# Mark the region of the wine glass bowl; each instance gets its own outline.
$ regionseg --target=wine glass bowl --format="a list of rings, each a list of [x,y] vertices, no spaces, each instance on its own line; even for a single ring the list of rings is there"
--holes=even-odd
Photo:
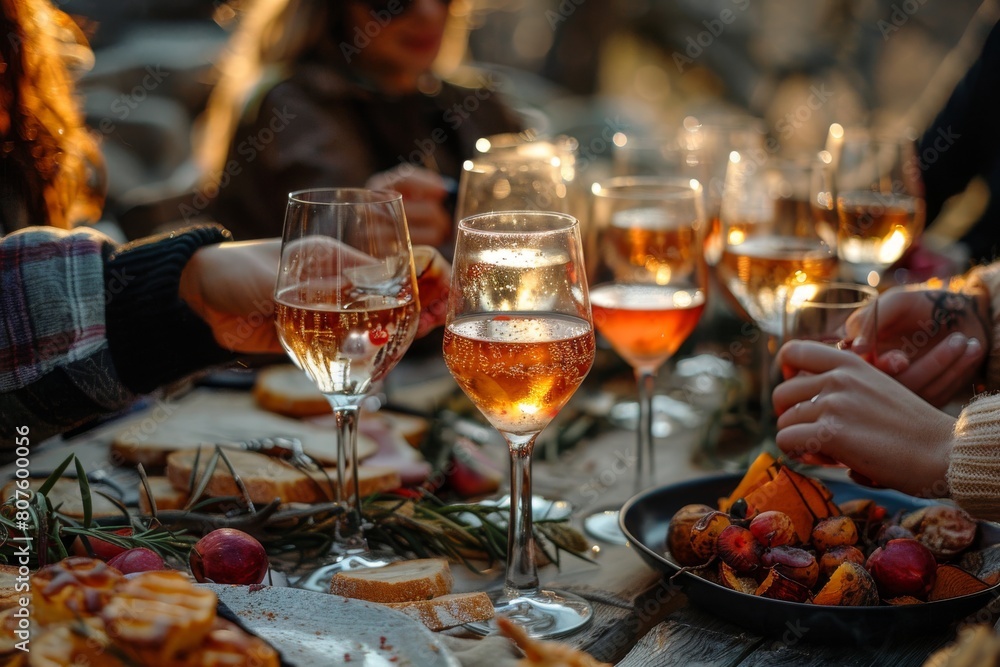
[[[293,362],[304,371],[330,403],[337,423],[337,473],[335,499],[347,509],[335,523],[331,554],[334,568],[347,557],[368,553],[361,522],[357,453],[357,429],[361,402],[374,383],[382,380],[401,358],[415,336],[419,315],[417,287],[411,248],[400,193],[357,189],[314,189],[290,193],[287,205],[279,270],[275,289],[276,319],[279,340]]]
[[[837,253],[853,281],[877,286],[884,270],[899,259],[924,229],[924,208],[923,189],[915,142],[909,139],[870,135],[857,132],[842,141],[834,175],[836,213],[838,221]]]
[[[751,319],[769,336],[781,335],[783,309],[789,293],[796,285],[835,278],[838,260],[833,250],[820,235],[814,220],[810,197],[810,169],[800,161],[771,158],[761,163],[734,151],[730,160],[721,212],[723,253],[717,269],[721,285]]]
[[[578,221],[570,216],[553,212],[515,211],[475,215],[459,222],[443,346],[444,360],[459,386],[507,442],[511,458],[510,512],[505,588],[492,594],[497,613],[518,620],[533,637],[552,637],[567,634],[589,622],[593,611],[585,600],[563,593],[539,588],[532,529],[531,456],[536,437],[573,395],[594,363],[595,343]],[[493,628],[489,624],[471,626],[485,633]]]

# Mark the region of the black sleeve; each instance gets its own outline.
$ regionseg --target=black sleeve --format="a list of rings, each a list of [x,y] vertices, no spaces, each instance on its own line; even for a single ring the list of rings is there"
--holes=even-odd
[[[233,355],[217,345],[210,327],[178,297],[181,273],[188,261],[200,247],[232,239],[227,231],[218,225],[203,225],[155,236],[120,247],[109,255],[105,268],[107,337],[113,361],[121,382],[136,394],[148,393],[161,385],[181,378],[195,371],[233,359]]]
[[[934,220],[939,213],[946,199],[964,190],[971,179],[978,175],[986,174],[994,169],[1000,156],[1000,126],[997,122],[997,111],[1000,107],[1000,23],[997,23],[988,36],[980,56],[956,87],[945,106],[919,140],[919,157],[924,179],[928,222]]]

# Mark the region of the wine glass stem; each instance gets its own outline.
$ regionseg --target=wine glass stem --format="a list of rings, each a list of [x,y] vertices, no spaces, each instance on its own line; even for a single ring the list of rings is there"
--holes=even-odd
[[[639,418],[638,422],[637,463],[635,486],[636,493],[651,487],[653,482],[653,403],[656,375],[655,369],[636,369],[635,373],[638,389]]]
[[[761,364],[760,426],[763,443],[773,442],[776,435],[776,426],[773,405],[772,394],[775,384],[774,371],[773,367],[780,342],[778,335],[765,332],[761,338],[762,348],[760,352]]]
[[[368,549],[362,532],[361,515],[360,486],[358,482],[358,433],[359,405],[355,402],[344,403],[331,400],[337,426],[337,470],[336,501],[346,507],[345,520],[338,522],[338,544],[349,549]]]
[[[536,593],[539,588],[533,533],[531,469],[531,456],[535,439],[534,435],[525,443],[510,447],[511,460],[510,513],[508,528],[510,532],[508,541],[505,586],[505,595],[511,599],[517,597]]]

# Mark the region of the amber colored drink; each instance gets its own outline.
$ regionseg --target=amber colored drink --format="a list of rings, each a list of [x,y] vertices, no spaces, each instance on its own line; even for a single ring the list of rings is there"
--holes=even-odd
[[[837,271],[837,260],[828,247],[817,238],[763,235],[747,237],[737,244],[732,244],[732,235],[734,230],[730,230],[730,245],[726,246],[718,270],[721,280],[732,295],[762,329],[769,333],[780,334],[784,306],[789,290],[800,284],[825,281],[834,277]]]
[[[618,280],[626,279],[637,272],[655,277],[662,276],[668,278],[672,274],[690,273],[692,264],[700,260],[702,249],[697,230],[687,221],[682,224],[667,220],[661,212],[655,209],[633,209],[618,212],[602,236],[600,251],[604,256],[605,262]]]
[[[907,195],[888,194],[866,191],[844,192],[837,197],[838,231],[837,247],[840,258],[852,264],[886,266],[898,260],[923,228],[924,223],[923,200]]]
[[[370,295],[349,298],[341,291],[317,289],[311,284],[308,290],[294,287],[284,290],[277,295],[276,320],[280,342],[293,359],[310,377],[324,394],[360,395],[366,392],[372,382],[380,380],[399,361],[415,334],[417,323],[417,304],[412,300]]]
[[[598,330],[610,343],[618,354],[634,368],[656,369],[674,353],[693,331],[705,307],[705,293],[700,290],[648,284],[608,283],[593,287],[590,292],[594,322]]]
[[[595,340],[592,327],[586,320],[565,315],[513,313],[493,313],[466,317],[453,322],[445,329],[443,347],[445,362],[461,388],[495,428],[505,433],[527,435],[541,431],[573,395],[591,368],[595,352]]]

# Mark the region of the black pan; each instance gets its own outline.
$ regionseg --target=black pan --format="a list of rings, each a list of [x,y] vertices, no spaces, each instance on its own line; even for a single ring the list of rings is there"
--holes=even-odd
[[[994,610],[1000,603],[990,604],[1000,596],[1000,584],[978,593],[950,599],[906,606],[844,607],[822,606],[769,599],[740,593],[686,571],[673,580],[682,588],[692,602],[725,619],[756,633],[771,637],[871,645],[883,643],[891,635],[941,633],[953,622],[964,619],[976,620],[977,611],[983,615],[982,622],[991,619],[987,605]],[[728,496],[741,480],[741,475],[727,474],[657,488],[637,495],[624,505],[620,517],[621,527],[638,554],[651,566],[670,577],[680,571],[680,566],[664,555],[666,534],[671,516],[683,506],[694,502],[716,507],[719,498]],[[836,503],[857,498],[869,498],[886,507],[890,514],[900,510],[912,510],[931,502],[887,490],[876,490],[837,480],[823,480],[833,493]],[[981,522],[978,548],[1000,543],[1000,525]]]

